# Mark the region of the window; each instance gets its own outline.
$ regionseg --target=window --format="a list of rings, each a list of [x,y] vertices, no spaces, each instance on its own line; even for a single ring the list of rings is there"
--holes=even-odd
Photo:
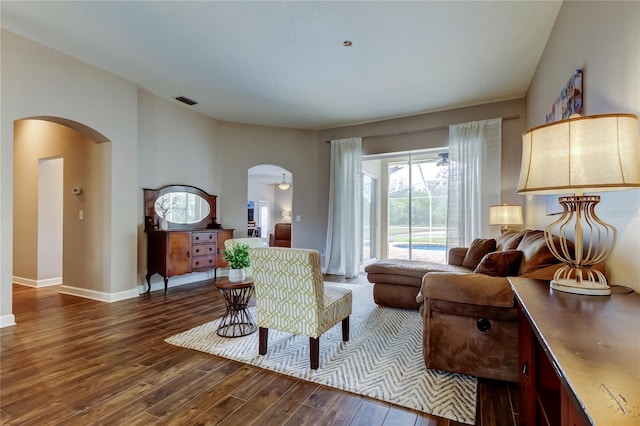
[[[362,210],[363,218],[362,223],[363,227],[362,238],[361,263],[366,264],[376,259],[378,255],[377,250],[377,237],[378,227],[377,229],[378,217],[377,213],[378,207],[377,198],[378,184],[378,180],[373,176],[363,173],[363,203]]]

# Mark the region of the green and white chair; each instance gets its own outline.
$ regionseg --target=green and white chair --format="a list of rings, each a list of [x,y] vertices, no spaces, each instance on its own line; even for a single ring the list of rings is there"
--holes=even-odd
[[[270,247],[268,248],[255,248],[250,251],[250,257],[253,273],[257,311],[257,324],[259,328],[259,353],[264,356],[267,352],[268,330],[273,329],[295,334],[308,336],[310,341],[310,369],[317,369],[319,365],[319,337],[339,322],[342,322],[342,341],[349,341],[349,317],[352,311],[352,294],[351,290],[325,284],[322,275],[320,254],[317,250]]]

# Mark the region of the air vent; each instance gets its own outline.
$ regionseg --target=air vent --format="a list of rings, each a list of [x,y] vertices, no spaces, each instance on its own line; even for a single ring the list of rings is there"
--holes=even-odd
[[[176,100],[186,104],[190,106],[197,104],[198,102],[183,96],[180,96],[175,98],[175,100]]]

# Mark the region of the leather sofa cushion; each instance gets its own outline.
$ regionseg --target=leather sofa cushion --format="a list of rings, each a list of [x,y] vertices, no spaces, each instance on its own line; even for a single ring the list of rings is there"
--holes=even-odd
[[[421,290],[416,299],[420,303],[427,298],[442,300],[458,303],[463,303],[475,305],[503,307],[514,307],[514,295],[506,278],[488,276],[484,274],[470,273],[465,274],[457,273],[450,273],[432,272],[424,276]]]
[[[379,280],[371,280],[371,274],[389,274],[401,276],[413,277],[421,279],[428,272],[438,271],[445,272],[453,271],[461,268],[440,263],[416,260],[396,259],[381,259],[365,267],[365,272],[369,273],[368,277],[370,282],[379,282]],[[471,272],[463,268],[462,271]],[[390,283],[393,281],[383,281]]]
[[[490,276],[499,277],[514,276],[518,274],[521,261],[523,256],[523,252],[516,250],[508,250],[504,251],[498,251],[489,253],[484,256],[474,271],[474,273],[478,273],[485,274]]]
[[[462,267],[452,265],[438,264],[434,264],[432,268],[419,276],[411,275],[406,275],[396,272],[392,269],[387,270],[386,273],[367,272],[367,278],[369,282],[376,284],[382,283],[409,286],[420,288],[422,284],[422,277],[428,272],[449,272],[470,273],[472,270]],[[436,270],[436,265],[438,266]]]
[[[496,250],[496,241],[493,239],[475,239],[471,244],[462,262],[462,266],[474,270],[485,255]]]
[[[523,275],[538,269],[545,268],[560,262],[550,251],[545,240],[544,231],[540,230],[527,230],[519,244],[517,250],[523,251],[523,256],[518,275]],[[555,235],[553,239],[555,247],[559,247],[559,238]],[[570,250],[573,251],[573,244],[569,241]]]
[[[520,231],[508,230],[503,232],[500,236],[496,238],[496,250],[499,251],[508,250],[512,250],[516,249],[524,236],[525,231]]]
[[[449,249],[447,259],[447,263],[450,265],[461,266],[468,249],[467,247],[454,247]]]

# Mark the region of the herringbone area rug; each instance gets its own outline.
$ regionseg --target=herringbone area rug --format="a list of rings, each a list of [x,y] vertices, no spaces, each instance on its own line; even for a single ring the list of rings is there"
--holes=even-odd
[[[340,322],[320,338],[320,368],[314,371],[309,368],[309,339],[305,336],[298,336],[269,329],[268,354],[262,357],[258,353],[258,333],[239,338],[223,338],[215,334],[220,320],[209,322],[166,339],[167,343],[213,354],[354,393],[367,396],[419,411],[469,424],[475,423],[477,381],[474,377],[426,369],[422,355],[422,319],[417,311],[380,307],[373,302],[372,285],[354,284],[331,284],[353,289],[353,312],[350,319],[350,342],[342,342]]]

